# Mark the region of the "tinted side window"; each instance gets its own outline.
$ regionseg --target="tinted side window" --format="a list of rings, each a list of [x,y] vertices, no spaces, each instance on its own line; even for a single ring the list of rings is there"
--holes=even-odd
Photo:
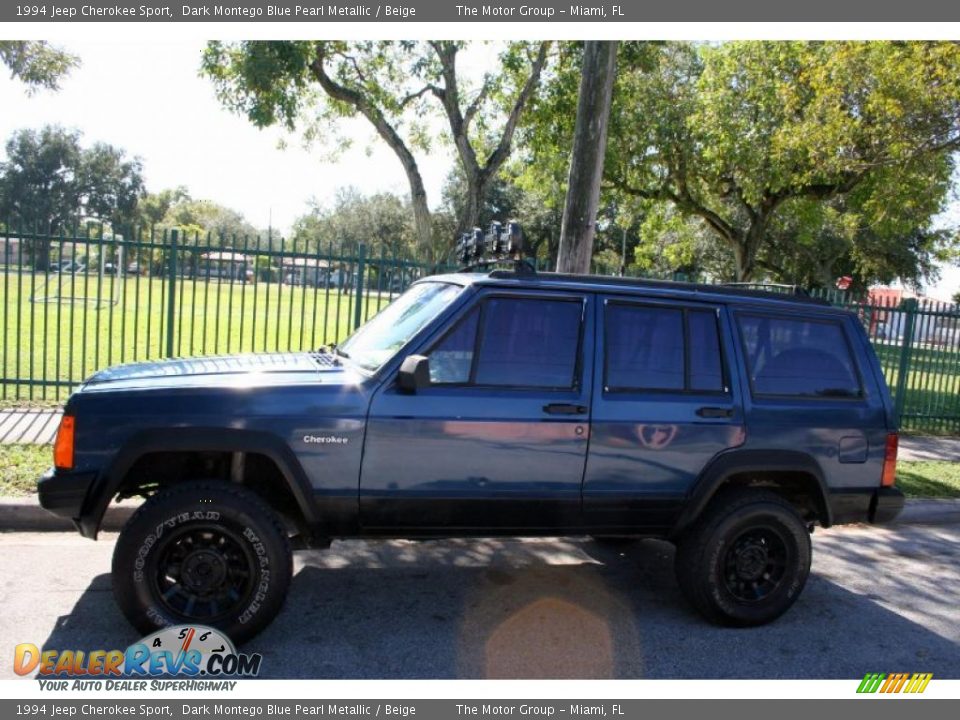
[[[492,298],[485,302],[481,323],[480,346],[474,382],[480,385],[567,388],[574,386],[583,306],[581,301],[552,300],[527,298]]]
[[[690,364],[689,377],[690,389],[700,391],[720,391],[724,389],[721,348],[716,314],[708,311],[688,311],[689,344],[690,348],[689,358]]]
[[[684,387],[683,312],[678,309],[620,304],[609,304],[606,313],[606,386],[612,388],[676,389],[681,391]]]
[[[474,308],[455,328],[440,341],[429,354],[430,378],[432,383],[441,384],[460,384],[469,382],[475,346],[479,315],[479,308]]]
[[[605,323],[606,331],[606,387],[615,390],[665,390],[709,392],[721,392],[725,390],[723,379],[722,358],[716,314],[711,311],[615,303],[606,305]]]
[[[859,397],[862,393],[854,363],[842,326],[836,321],[808,321],[770,316],[739,315],[739,322],[754,395],[768,395],[831,398],[842,397]]]

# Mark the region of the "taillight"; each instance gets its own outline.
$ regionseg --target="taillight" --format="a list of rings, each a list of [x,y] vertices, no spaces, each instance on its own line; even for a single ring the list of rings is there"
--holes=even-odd
[[[74,465],[74,445],[75,417],[64,414],[61,419],[54,446],[54,464],[56,468],[67,470],[72,469]]]
[[[884,459],[881,481],[881,485],[885,487],[893,486],[896,478],[896,466],[898,450],[898,433],[889,433],[886,439]]]

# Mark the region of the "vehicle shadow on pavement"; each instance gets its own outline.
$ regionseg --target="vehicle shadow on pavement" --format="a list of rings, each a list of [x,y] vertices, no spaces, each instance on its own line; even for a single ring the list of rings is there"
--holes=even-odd
[[[488,539],[457,541],[337,541],[329,550],[298,553],[291,593],[278,619],[242,649],[263,654],[262,676],[277,678],[860,678],[867,672],[933,672],[935,677],[960,677],[960,650],[958,644],[889,609],[875,593],[848,590],[831,579],[847,564],[864,560],[855,556],[830,563],[828,574],[815,569],[800,600],[783,618],[766,627],[747,629],[718,628],[703,621],[681,598],[673,576],[673,546],[648,540],[607,547],[588,539]],[[107,574],[95,578],[70,615],[59,619],[44,648],[121,648],[138,639],[113,604]],[[882,563],[861,567],[867,589],[872,581],[868,575],[886,571]],[[831,552],[852,552],[839,543]],[[957,607],[953,602],[941,598],[941,607]],[[874,551],[882,555],[884,540]]]

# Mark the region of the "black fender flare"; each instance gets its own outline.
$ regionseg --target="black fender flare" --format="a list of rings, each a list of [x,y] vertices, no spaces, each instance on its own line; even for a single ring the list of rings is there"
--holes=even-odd
[[[829,500],[829,493],[823,472],[818,462],[810,455],[804,452],[791,450],[758,450],[733,450],[716,455],[702,472],[688,493],[683,509],[670,533],[671,537],[676,537],[696,521],[720,487],[733,475],[752,472],[800,472],[815,477],[819,495],[817,499],[822,517],[821,525],[829,528],[833,519]]]
[[[132,435],[114,456],[111,462],[100,474],[84,502],[79,523],[80,532],[85,537],[96,539],[105,511],[131,468],[144,455],[156,452],[251,452],[265,455],[276,464],[295,499],[307,523],[312,526],[318,522],[311,485],[301,465],[290,447],[279,437],[267,432],[227,428],[167,428],[141,430]]]

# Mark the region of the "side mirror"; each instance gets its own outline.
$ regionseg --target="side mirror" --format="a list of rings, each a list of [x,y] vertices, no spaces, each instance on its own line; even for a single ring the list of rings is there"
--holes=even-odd
[[[429,359],[421,355],[410,355],[404,359],[398,374],[398,384],[401,391],[412,394],[430,385]]]

